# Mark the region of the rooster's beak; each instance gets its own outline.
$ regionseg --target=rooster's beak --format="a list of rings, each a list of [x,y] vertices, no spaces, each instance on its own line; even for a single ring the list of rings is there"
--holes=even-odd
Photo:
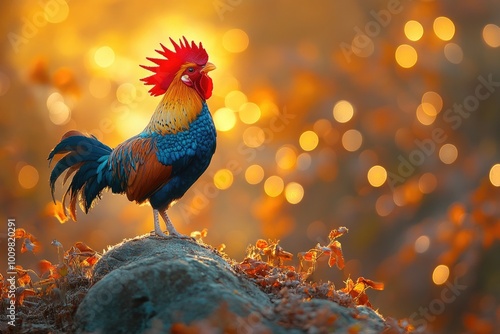
[[[216,67],[213,63],[207,62],[206,64],[200,72],[202,72],[206,73],[211,71],[217,68]]]

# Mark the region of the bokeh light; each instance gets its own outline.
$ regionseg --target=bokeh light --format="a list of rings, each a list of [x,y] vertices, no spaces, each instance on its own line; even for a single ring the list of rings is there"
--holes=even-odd
[[[343,146],[347,151],[354,152],[358,150],[361,146],[363,141],[363,139],[362,135],[358,130],[352,129],[345,132],[342,137],[342,144]]]
[[[304,190],[301,184],[300,184],[296,182],[291,182],[286,185],[285,190],[285,197],[287,201],[291,204],[297,204],[302,201],[302,200],[304,196]]]
[[[375,165],[370,168],[367,174],[367,178],[370,184],[374,187],[379,187],[383,185],[387,179],[387,172],[385,168],[379,165]]]
[[[229,92],[225,97],[225,106],[235,111],[237,111],[248,101],[246,95],[242,92],[238,90],[236,90]]]
[[[423,103],[419,105],[418,106],[416,110],[416,117],[419,122],[424,125],[432,125],[436,118],[437,112],[433,105],[429,103]]]
[[[117,100],[123,104],[128,104],[133,103],[137,95],[136,88],[133,84],[129,83],[123,83],[117,88],[116,95]]]
[[[238,53],[242,52],[248,48],[249,42],[249,38],[246,32],[240,29],[229,29],[223,36],[222,43],[224,48],[228,51],[234,53]]]
[[[409,20],[411,21],[407,21],[404,27],[404,31],[407,38],[412,41],[416,41],[420,40],[423,35],[424,32],[423,27],[419,22],[414,20]]]
[[[233,173],[228,169],[219,169],[215,174],[213,178],[214,182],[214,185],[219,189],[223,190],[227,189],[232,185],[233,181]]]
[[[278,176],[274,175],[266,179],[264,185],[264,190],[267,195],[271,197],[276,197],[280,195],[283,192],[284,188],[284,182],[282,178]]]
[[[114,62],[115,60],[115,55],[114,51],[111,47],[107,46],[102,46],[95,51],[94,56],[94,60],[95,62],[99,67],[106,68],[110,67]]]
[[[432,274],[432,279],[433,283],[437,285],[441,285],[445,283],[448,280],[450,272],[448,266],[442,264],[437,266],[436,266]]]
[[[333,116],[336,121],[340,123],[345,123],[349,121],[353,117],[354,113],[354,109],[351,103],[345,100],[341,100],[336,103],[333,108]]]
[[[312,163],[312,159],[310,154],[305,152],[300,154],[299,154],[296,161],[297,169],[301,171],[304,171],[310,168]]]
[[[378,215],[382,217],[385,217],[389,215],[394,210],[395,204],[393,200],[392,196],[385,194],[380,196],[379,196],[375,204],[375,209]]]
[[[319,141],[318,135],[313,131],[309,130],[302,133],[299,138],[299,144],[301,148],[305,151],[311,151],[315,149],[318,145]]]
[[[455,145],[449,143],[442,145],[439,151],[439,157],[442,162],[446,164],[452,164],[457,159],[458,155],[458,150]]]
[[[428,172],[429,173],[425,173],[419,178],[418,185],[419,189],[422,193],[427,194],[431,193],[436,189],[437,185],[437,180],[436,176],[432,173]]]
[[[446,17],[442,16],[436,18],[433,23],[433,29],[436,36],[440,39],[444,41],[448,41],[452,39],[455,33],[455,26],[453,22],[453,21]]]
[[[460,64],[462,61],[464,56],[462,48],[458,45],[454,43],[447,43],[444,48],[444,53],[447,60],[451,63],[456,64]]]
[[[295,151],[295,150],[288,146],[284,146],[279,149],[276,153],[275,159],[278,166],[282,169],[287,170],[291,169],[295,166],[297,158]]]
[[[69,7],[66,1],[64,0],[58,0],[56,8],[52,3],[49,2],[44,5],[44,14],[46,21],[55,24],[60,23],[66,20],[69,14]]]
[[[39,175],[38,170],[33,166],[29,165],[25,165],[19,170],[18,177],[18,181],[21,187],[25,189],[31,189],[35,187],[38,183],[39,179]]]
[[[395,58],[398,65],[404,68],[409,68],[413,67],[416,63],[418,58],[417,51],[411,46],[407,44],[403,44],[397,47],[395,54]]]
[[[234,111],[228,108],[223,107],[215,111],[213,115],[213,119],[215,126],[218,131],[226,132],[232,129],[235,125],[237,120]]]
[[[422,235],[416,239],[414,246],[414,248],[417,253],[422,253],[426,252],[429,248],[430,244],[430,238],[426,235]]]
[[[428,91],[422,95],[422,99],[421,99],[423,111],[430,116],[435,116],[441,111],[443,106],[443,102],[442,98],[439,94],[439,93],[432,91]],[[428,107],[432,106],[432,108]]]
[[[500,164],[496,164],[492,166],[489,172],[489,179],[492,185],[493,185],[496,187],[500,187]]]
[[[492,24],[488,24],[486,25],[485,25],[482,32],[482,36],[485,43],[489,46],[495,48],[500,47],[500,28],[498,25]]]
[[[243,141],[245,145],[252,148],[256,148],[259,147],[264,144],[265,140],[266,140],[265,133],[263,129],[257,126],[251,126],[244,130],[243,135]]]
[[[253,124],[257,122],[260,118],[261,116],[261,111],[258,105],[254,103],[250,102],[246,102],[241,105],[239,109],[239,113],[238,113],[241,121],[246,124]]]
[[[250,165],[245,171],[245,179],[248,183],[253,185],[258,184],[263,180],[264,176],[264,170],[262,166],[255,164],[254,165]]]
[[[52,123],[56,125],[62,125],[66,124],[70,121],[71,115],[71,110],[64,101],[63,97],[59,92],[54,92],[47,97],[46,103],[49,113],[49,118]]]

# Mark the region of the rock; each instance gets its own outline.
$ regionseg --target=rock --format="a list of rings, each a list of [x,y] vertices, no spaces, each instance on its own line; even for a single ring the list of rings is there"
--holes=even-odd
[[[241,273],[237,273],[230,264],[214,250],[190,240],[176,238],[162,239],[144,236],[123,242],[106,252],[93,269],[93,279],[97,282],[88,292],[78,309],[75,318],[75,332],[80,333],[161,333],[172,331],[187,332],[189,328],[196,330],[211,326],[217,328],[219,332],[302,333],[306,327],[304,324],[311,316],[335,313],[334,321],[330,320],[329,326],[342,334],[355,323],[360,329],[359,333],[374,333],[381,332],[384,326],[383,320],[371,309],[365,308],[359,310],[346,308],[327,300],[299,301],[306,312],[283,328],[282,314],[276,310],[287,306],[276,302],[276,296],[271,296],[262,291],[257,285]],[[311,333],[322,333],[324,329],[312,326],[307,330]]]

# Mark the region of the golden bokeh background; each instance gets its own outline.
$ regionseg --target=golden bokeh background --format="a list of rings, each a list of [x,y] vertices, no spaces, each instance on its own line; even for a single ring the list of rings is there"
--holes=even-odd
[[[404,319],[435,332],[489,333],[500,326],[500,244],[500,3],[492,1],[282,1],[212,0],[207,2],[29,0],[1,2],[0,106],[1,110],[1,205],[5,223],[9,217],[38,238],[44,249],[38,254],[18,254],[17,263],[29,268],[43,258],[57,261],[57,252],[49,243],[55,238],[67,247],[79,240],[98,250],[153,229],[151,208],[128,202],[125,196],[107,194],[88,215],[78,212],[78,222],[64,222],[50,197],[47,155],[65,132],[74,128],[92,134],[112,147],[143,130],[160,98],[150,97],[139,79],[148,75],[141,67],[160,45],[170,46],[168,37],[202,41],[217,69],[213,71],[214,93],[208,103],[218,130],[218,149],[208,170],[169,213],[177,229],[185,234],[208,227],[207,244],[226,244],[229,256],[242,260],[247,245],[260,238],[278,238],[286,250],[296,253],[326,242],[329,229],[347,225],[351,232],[342,239],[347,266],[341,273],[322,263],[312,279],[339,282],[352,275],[385,282],[386,291],[369,294],[373,303],[385,315]],[[5,248],[6,228],[1,233],[1,248]],[[0,266],[6,268],[6,258],[2,256]],[[57,199],[63,193],[58,182]]]

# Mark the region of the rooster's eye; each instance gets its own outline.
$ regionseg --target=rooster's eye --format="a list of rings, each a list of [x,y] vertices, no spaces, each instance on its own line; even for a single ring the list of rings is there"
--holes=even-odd
[[[192,73],[193,71],[194,73],[194,68],[190,67],[189,66],[188,71]]]

